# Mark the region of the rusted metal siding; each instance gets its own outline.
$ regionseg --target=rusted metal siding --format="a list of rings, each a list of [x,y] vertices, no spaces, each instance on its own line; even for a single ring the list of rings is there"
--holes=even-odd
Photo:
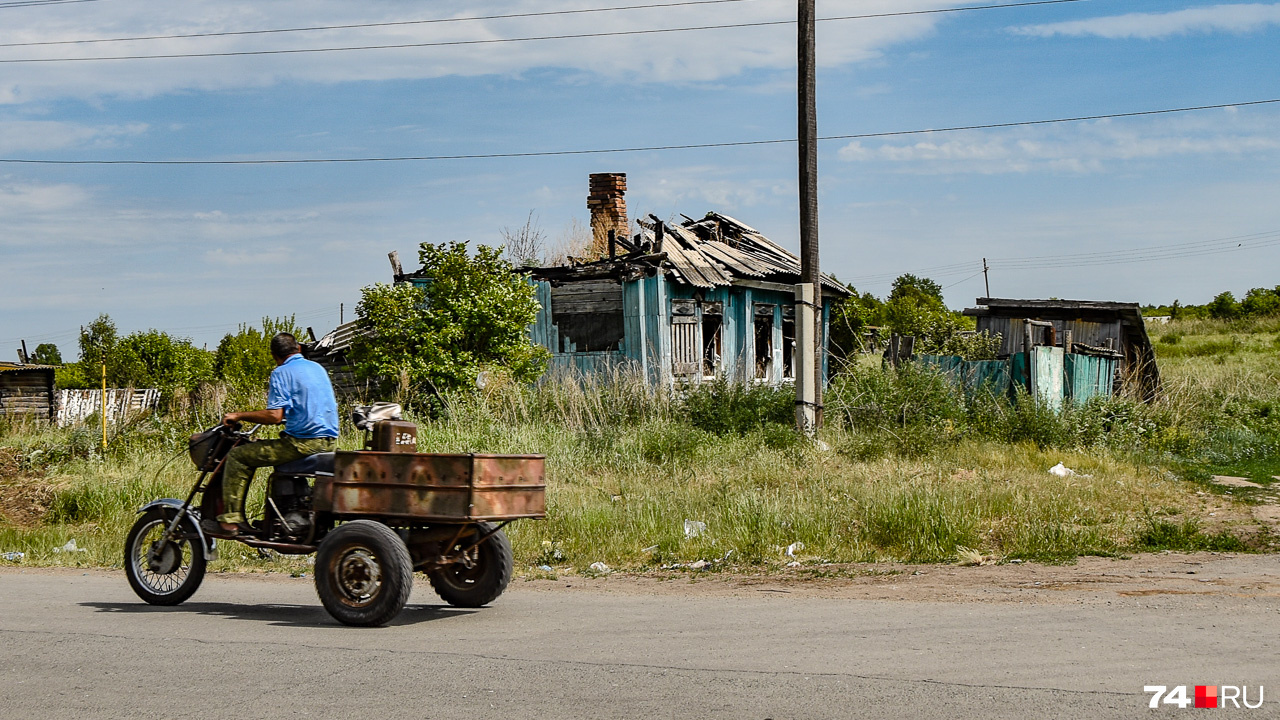
[[[335,455],[335,476],[317,478],[313,502],[316,510],[343,516],[371,516],[418,521],[471,522],[545,517],[545,458],[540,455],[397,453],[362,451],[340,451]]]

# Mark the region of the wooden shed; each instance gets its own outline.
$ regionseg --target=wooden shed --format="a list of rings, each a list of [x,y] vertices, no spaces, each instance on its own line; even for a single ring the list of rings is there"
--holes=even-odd
[[[1036,300],[977,298],[975,307],[964,310],[964,314],[976,318],[976,331],[1002,335],[1002,341],[998,356],[1006,358],[1039,346],[1059,346],[1066,353],[1116,359],[1116,388],[1146,400],[1152,400],[1159,391],[1160,377],[1153,350],[1138,303],[1071,300]]]
[[[56,418],[55,366],[0,362],[0,415],[12,418],[28,418],[52,421]]]

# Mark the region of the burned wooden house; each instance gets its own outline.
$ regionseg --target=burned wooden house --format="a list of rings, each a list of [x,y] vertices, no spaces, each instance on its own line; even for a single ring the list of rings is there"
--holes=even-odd
[[[795,284],[800,282],[800,259],[753,228],[724,214],[710,212],[700,219],[668,224],[652,215],[630,236],[625,207],[625,174],[600,174],[592,176],[588,203],[598,259],[559,266],[526,269],[537,288],[541,310],[531,331],[532,339],[552,351],[552,368],[589,373],[620,365],[635,367],[655,383],[696,382],[720,376],[741,382],[782,383],[793,378],[795,337]],[[822,280],[822,343],[825,370],[830,303],[848,296],[848,289],[827,275]]]
[[[1114,370],[1113,392],[1125,392],[1147,400],[1154,398],[1159,389],[1160,377],[1153,350],[1138,303],[1059,300],[1025,300],[990,298],[978,298],[976,307],[965,309],[964,314],[975,318],[977,331],[1001,335],[1000,358],[1012,357],[1039,347],[1060,347],[1064,354],[1109,359]]]
[[[796,256],[741,221],[716,213],[674,224],[655,218],[640,222],[640,232],[630,236],[625,200],[625,174],[592,174],[588,203],[595,246],[592,260],[571,259],[566,265],[519,269],[535,286],[541,310],[529,331],[531,338],[551,351],[550,372],[594,373],[624,367],[640,371],[653,383],[697,382],[721,376],[735,381],[777,384],[794,379],[796,283],[800,282],[801,263]],[[343,324],[319,340],[304,344],[304,355],[325,365],[344,395],[364,390],[351,373],[347,353],[354,335],[363,332],[358,321]],[[825,376],[830,304],[849,295],[847,288],[829,276],[822,277],[822,360]],[[393,280],[427,287],[432,279],[421,271],[405,273],[392,252]]]

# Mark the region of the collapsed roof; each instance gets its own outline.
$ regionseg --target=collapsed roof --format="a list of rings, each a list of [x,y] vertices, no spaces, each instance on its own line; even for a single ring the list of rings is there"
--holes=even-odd
[[[611,277],[629,280],[663,271],[675,281],[703,289],[753,281],[792,285],[801,281],[801,261],[797,256],[769,239],[757,230],[733,218],[710,211],[701,221],[688,218],[678,225],[668,224],[650,214],[649,221],[638,221],[643,231],[630,239],[617,238],[613,257],[584,262],[571,258],[569,265],[526,269],[536,278],[554,283]],[[848,296],[849,290],[832,276],[824,274],[821,280],[826,295]]]

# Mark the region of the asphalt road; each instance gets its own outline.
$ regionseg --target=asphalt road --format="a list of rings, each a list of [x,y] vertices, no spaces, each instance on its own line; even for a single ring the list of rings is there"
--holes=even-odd
[[[1230,685],[1265,686],[1267,701],[1261,709],[1224,712],[1252,717],[1280,717],[1280,597],[1183,595],[1043,602],[952,602],[811,597],[762,586],[720,596],[669,584],[659,594],[637,587],[517,582],[494,606],[472,612],[442,607],[426,585],[416,585],[410,604],[390,628],[356,629],[339,626],[322,611],[309,580],[211,576],[193,599],[177,608],[152,608],[137,601],[118,572],[0,571],[0,718],[670,718],[1065,718],[1178,716],[1197,712],[1169,707],[1149,711],[1143,685]]]

